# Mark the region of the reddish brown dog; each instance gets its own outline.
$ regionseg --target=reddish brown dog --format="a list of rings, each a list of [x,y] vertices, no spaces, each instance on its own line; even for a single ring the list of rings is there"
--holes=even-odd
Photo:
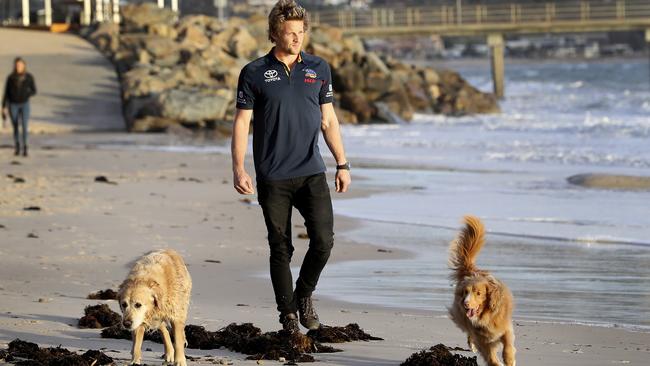
[[[503,346],[503,361],[508,366],[516,366],[515,358],[514,335],[512,323],[512,314],[514,306],[512,294],[505,284],[498,280],[487,271],[478,269],[475,265],[475,260],[485,241],[485,230],[481,220],[473,216],[465,216],[465,226],[450,247],[450,258],[449,263],[453,272],[451,278],[455,285],[454,301],[449,311],[452,320],[459,328],[467,334],[469,346],[474,352],[478,351],[485,360],[489,366],[498,366],[503,365],[499,359],[497,353],[500,345]]]

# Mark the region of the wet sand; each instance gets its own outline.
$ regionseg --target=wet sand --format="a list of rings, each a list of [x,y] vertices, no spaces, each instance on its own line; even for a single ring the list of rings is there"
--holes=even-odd
[[[68,137],[38,137],[31,158],[14,160],[9,149],[0,150],[3,155],[0,188],[0,279],[0,348],[16,338],[47,345],[85,350],[107,348],[109,355],[125,361],[129,359],[130,341],[101,339],[98,330],[82,330],[75,326],[85,307],[102,301],[84,299],[86,295],[97,290],[116,287],[128,272],[127,264],[143,253],[156,248],[172,247],[184,254],[194,281],[189,323],[216,330],[234,322],[252,322],[264,331],[279,329],[270,280],[264,276],[268,268],[266,234],[259,206],[246,202],[232,188],[229,156],[216,154],[171,153],[87,148],[61,148]],[[326,293],[316,293],[317,306],[323,322],[337,326],[355,322],[371,334],[386,339],[378,342],[360,342],[340,345],[344,353],[316,355],[317,365],[397,365],[414,352],[441,343],[465,348],[465,336],[441,313],[353,304],[329,300]],[[622,329],[553,324],[516,320],[518,362],[524,365],[602,365],[620,364],[645,365],[650,354],[650,334],[630,332]],[[337,216],[336,225],[337,239],[331,261],[405,257],[401,252],[382,253],[371,243],[346,242],[344,232],[362,223]],[[211,355],[232,360],[235,365],[256,364],[242,355],[223,350],[192,350],[186,352],[191,356]],[[304,231],[299,215],[294,215],[295,259],[299,264],[308,242],[296,236]],[[157,363],[163,346],[145,341],[144,362]],[[117,184],[94,182],[100,175]],[[107,301],[113,310],[119,311],[115,301]],[[39,206],[41,211],[25,211],[30,206]],[[353,189],[349,197],[365,193]],[[25,183],[14,183],[16,177],[22,178]],[[0,142],[5,143],[9,136],[2,136]]]

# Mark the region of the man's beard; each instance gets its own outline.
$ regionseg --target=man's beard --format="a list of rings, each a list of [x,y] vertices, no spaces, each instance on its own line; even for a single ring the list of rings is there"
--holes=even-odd
[[[292,55],[298,55],[300,52],[300,46],[296,46],[295,52],[294,50],[290,44],[286,45],[287,46],[282,47],[282,51],[285,53]]]

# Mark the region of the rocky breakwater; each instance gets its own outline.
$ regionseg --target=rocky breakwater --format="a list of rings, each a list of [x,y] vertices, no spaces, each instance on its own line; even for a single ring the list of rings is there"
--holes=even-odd
[[[105,23],[83,30],[82,34],[113,62],[121,80],[124,117],[129,131],[163,131],[173,126],[220,128],[227,132],[235,111],[235,96],[239,72],[249,61],[267,53],[272,46],[267,37],[267,19],[263,16],[254,16],[248,19],[232,18],[222,22],[213,17],[194,15],[178,19],[176,14],[167,9],[160,9],[153,4],[126,5],[122,9],[123,19],[121,24]],[[305,47],[306,51],[324,58],[331,66],[336,109],[342,123],[395,123],[411,120],[415,112],[454,115],[498,112],[499,108],[493,95],[480,92],[452,71],[443,71],[408,65],[365,50],[362,41],[356,37],[344,37],[340,29],[324,26],[314,26],[308,34]]]

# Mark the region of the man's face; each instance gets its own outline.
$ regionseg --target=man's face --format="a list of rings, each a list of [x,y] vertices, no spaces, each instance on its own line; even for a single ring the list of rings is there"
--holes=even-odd
[[[301,50],[305,35],[304,26],[304,22],[300,20],[290,20],[283,23],[279,30],[279,34],[276,35],[276,47],[278,47],[280,51],[292,55],[299,55]]]

